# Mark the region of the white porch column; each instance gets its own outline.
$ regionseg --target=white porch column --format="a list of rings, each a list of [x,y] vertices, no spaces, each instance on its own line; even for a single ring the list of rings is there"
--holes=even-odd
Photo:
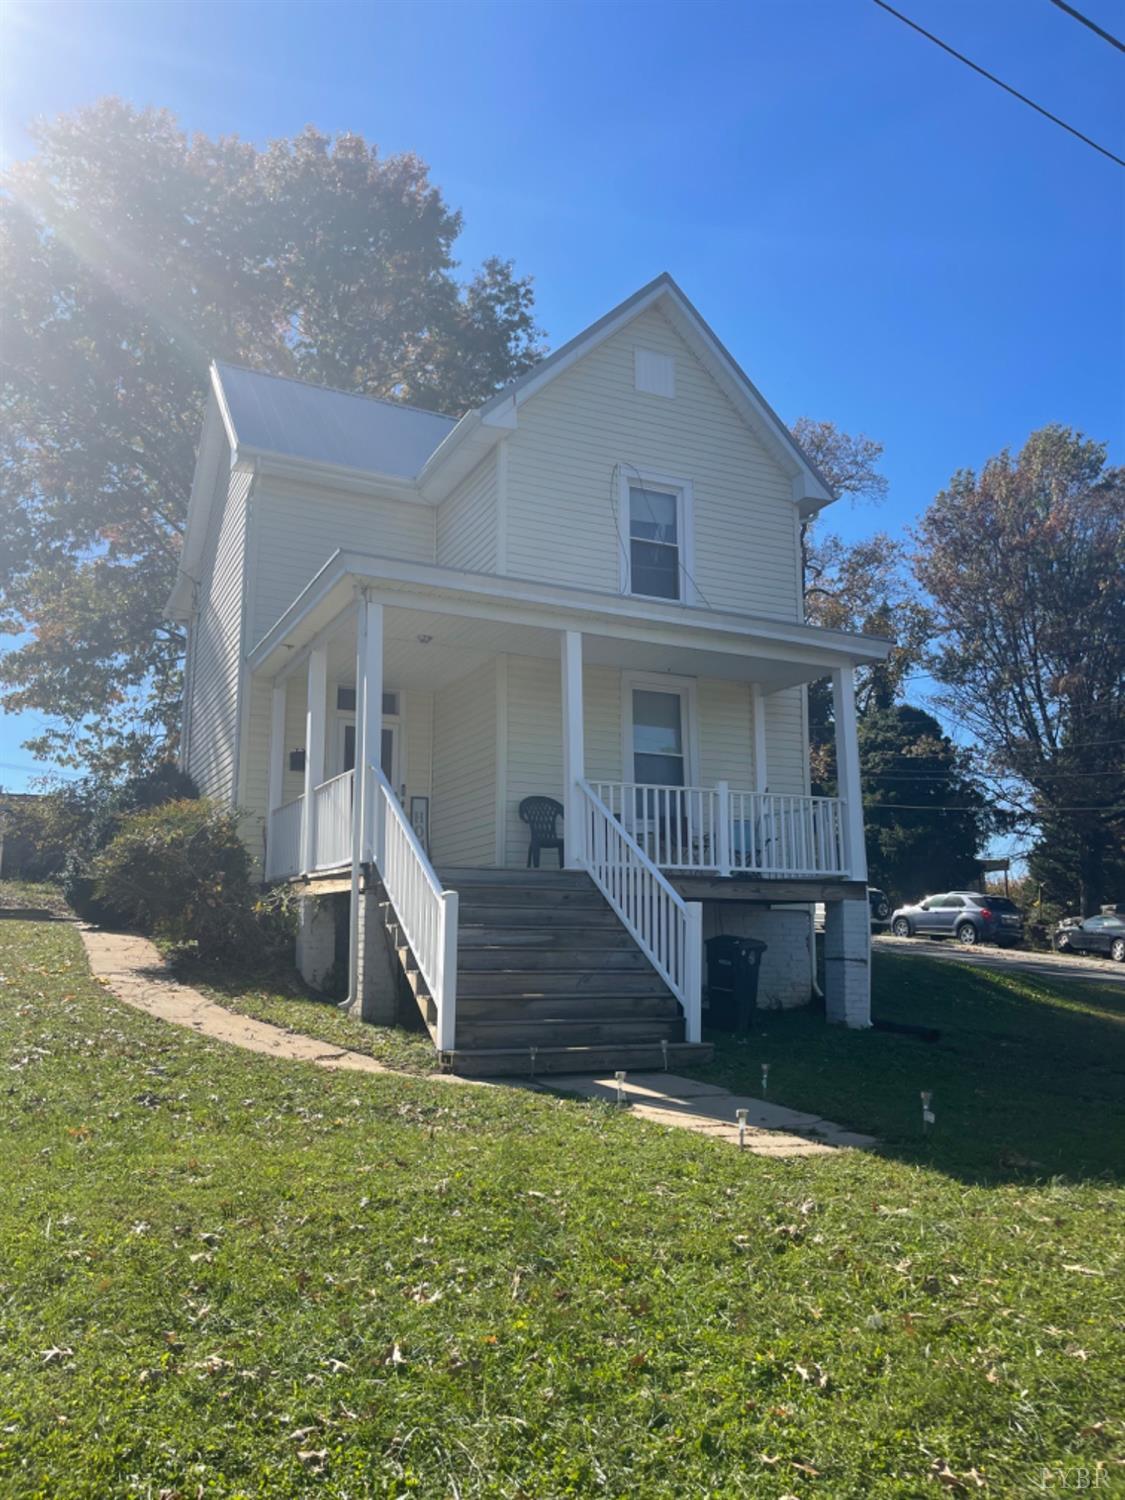
[[[383,854],[381,809],[383,800],[376,793],[369,767],[381,768],[383,685],[384,608],[381,602],[364,597],[359,604],[357,628],[357,669],[356,800],[362,800],[361,857],[363,862],[381,863]]]
[[[271,716],[269,752],[268,790],[266,832],[266,850],[267,870],[271,860],[270,841],[272,834],[272,815],[282,804],[284,777],[284,738],[286,711],[286,683],[283,678],[273,684],[271,699]]]
[[[313,648],[309,654],[305,744],[304,800],[302,808],[302,870],[307,875],[315,866],[315,805],[314,790],[324,781],[326,729],[327,647],[322,645]]]
[[[867,870],[864,835],[864,823],[859,760],[853,667],[833,669],[832,678],[838,794],[843,803],[843,820],[848,873],[853,880],[866,882]]]
[[[750,687],[752,711],[753,763],[754,789],[756,793],[766,793],[768,783],[764,697],[760,685],[755,683]]]
[[[585,778],[582,652],[582,637],[580,632],[567,630],[562,635],[562,720],[563,742],[563,795],[565,826],[565,864],[567,868],[583,868],[585,861],[584,823],[576,783]]]
[[[349,996],[354,1014],[383,1025],[393,1022],[395,983],[388,958],[378,910],[378,886],[361,892],[361,864],[382,865],[382,796],[368,767],[381,764],[384,617],[382,604],[363,594],[356,603],[356,725],[353,794],[352,857],[349,935]]]

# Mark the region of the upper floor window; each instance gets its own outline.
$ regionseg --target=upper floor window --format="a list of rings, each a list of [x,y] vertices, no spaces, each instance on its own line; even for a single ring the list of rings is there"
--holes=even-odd
[[[625,476],[622,485],[622,509],[626,523],[626,534],[623,538],[623,592],[661,600],[684,601],[691,597],[689,552],[690,532],[690,486],[685,483],[661,480],[632,471]]]

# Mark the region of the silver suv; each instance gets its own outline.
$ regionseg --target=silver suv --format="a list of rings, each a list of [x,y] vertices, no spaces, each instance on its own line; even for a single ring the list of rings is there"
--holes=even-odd
[[[896,936],[954,937],[964,945],[971,946],[982,941],[993,941],[1002,946],[1017,945],[1023,939],[1023,918],[1019,908],[1008,898],[972,892],[953,892],[926,897],[922,902],[897,909],[892,916],[891,931]]]

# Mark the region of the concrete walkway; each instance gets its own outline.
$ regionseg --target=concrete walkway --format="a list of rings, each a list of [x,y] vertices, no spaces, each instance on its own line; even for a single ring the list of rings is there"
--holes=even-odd
[[[249,1050],[289,1060],[309,1062],[328,1069],[376,1073],[391,1071],[372,1057],[349,1051],[230,1011],[193,988],[171,979],[160,951],[147,938],[80,926],[79,930],[93,974],[122,1001],[161,1019],[191,1029],[202,1035]]]
[[[763,1157],[789,1157],[827,1155],[842,1147],[873,1148],[876,1139],[845,1129],[819,1117],[748,1096],[737,1095],[720,1086],[665,1072],[629,1074],[624,1082],[625,1101],[633,1114],[659,1124],[684,1128],[738,1145],[739,1133],[736,1111],[746,1109],[745,1149]],[[555,1089],[585,1098],[615,1102],[618,1093],[613,1076],[596,1078],[559,1078],[553,1081]]]
[[[243,1049],[287,1060],[305,1061],[330,1070],[406,1076],[370,1057],[236,1013],[171,977],[159,949],[145,938],[78,925],[93,975],[122,1001],[160,1019]],[[724,1088],[667,1073],[637,1074],[626,1080],[626,1095],[633,1114],[655,1123],[682,1128],[737,1145],[739,1137],[735,1110],[748,1109],[745,1147],[759,1156],[777,1157],[825,1155],[841,1147],[868,1147],[875,1144],[873,1138],[850,1132],[817,1117],[752,1098],[735,1095]],[[515,1079],[481,1080],[436,1073],[424,1076],[434,1081],[482,1086],[531,1088],[540,1092],[561,1092],[587,1099],[616,1100],[616,1086],[612,1077],[569,1076],[553,1079],[551,1085]]]

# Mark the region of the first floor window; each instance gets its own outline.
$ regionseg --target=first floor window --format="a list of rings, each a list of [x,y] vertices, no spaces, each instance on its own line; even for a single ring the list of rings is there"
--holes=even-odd
[[[635,781],[644,784],[678,787],[686,785],[686,760],[683,715],[683,698],[680,693],[634,689],[632,696],[633,773]]]

